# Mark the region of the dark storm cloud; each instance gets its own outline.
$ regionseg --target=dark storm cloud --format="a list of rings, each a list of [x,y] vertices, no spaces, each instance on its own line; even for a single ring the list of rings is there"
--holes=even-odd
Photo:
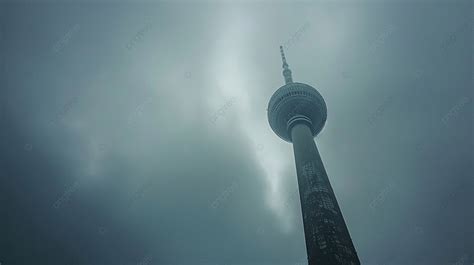
[[[1,4],[1,83],[0,118],[1,129],[0,194],[0,264],[305,264],[305,250],[291,145],[282,142],[267,127],[265,108],[271,95],[282,83],[278,45],[284,45],[295,80],[311,84],[320,90],[328,105],[328,123],[316,140],[359,255],[364,264],[467,264],[472,261],[472,149],[472,3],[325,3],[271,4],[263,3],[101,4],[95,3]]]

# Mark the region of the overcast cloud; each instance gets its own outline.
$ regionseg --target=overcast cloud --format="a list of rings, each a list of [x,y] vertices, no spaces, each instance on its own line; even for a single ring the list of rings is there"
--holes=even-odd
[[[283,84],[278,45],[284,45],[294,80],[316,86],[328,105],[328,122],[316,141],[361,262],[368,265],[472,264],[473,252],[473,136],[472,1],[358,2],[169,2],[122,3],[88,2],[0,3],[1,50],[0,99],[0,265],[35,264],[138,264],[179,265],[183,264],[270,265],[306,264],[303,228],[291,145],[278,138],[271,130],[266,119],[266,107],[273,92]]]

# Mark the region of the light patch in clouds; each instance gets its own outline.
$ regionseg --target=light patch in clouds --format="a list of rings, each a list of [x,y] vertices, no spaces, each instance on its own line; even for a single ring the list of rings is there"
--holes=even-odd
[[[267,102],[263,102],[261,107],[262,115],[257,115],[253,112],[251,96],[253,90],[258,90],[266,85],[246,82],[244,78],[253,74],[246,69],[247,61],[253,44],[249,40],[257,33],[253,31],[258,24],[255,17],[247,18],[245,14],[232,13],[231,18],[225,17],[221,20],[222,30],[216,49],[216,55],[214,65],[216,81],[218,88],[210,97],[211,109],[216,109],[230,98],[236,98],[233,112],[238,120],[238,126],[251,142],[251,146],[259,164],[265,172],[264,179],[267,186],[265,191],[266,204],[279,219],[283,232],[291,232],[293,217],[285,205],[285,196],[281,196],[286,192],[283,186],[283,178],[288,176],[284,175],[289,165],[287,160],[292,158],[291,154],[283,152],[280,147],[284,143],[273,134],[266,120],[266,106]],[[278,56],[277,51],[274,56]],[[288,151],[292,148],[288,146]]]

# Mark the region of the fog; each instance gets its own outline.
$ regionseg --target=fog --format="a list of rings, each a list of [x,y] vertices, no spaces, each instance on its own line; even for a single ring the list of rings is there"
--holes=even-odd
[[[272,133],[266,117],[267,103],[274,91],[284,84],[278,46],[283,45],[295,81],[312,85],[323,95],[329,109],[326,127],[315,139],[361,262],[368,265],[472,264],[473,260],[473,136],[472,1],[252,2],[248,1],[170,2],[110,2],[106,1],[26,2],[0,2],[1,57],[0,92],[0,265],[35,264],[148,264],[171,265],[192,264],[261,265],[306,264],[306,252],[292,146]]]

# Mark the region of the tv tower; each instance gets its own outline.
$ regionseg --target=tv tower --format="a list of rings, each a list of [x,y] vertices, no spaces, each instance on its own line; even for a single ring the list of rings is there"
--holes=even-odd
[[[283,74],[285,82],[272,96],[268,105],[268,121],[273,131],[282,139],[293,144],[303,221],[308,261],[308,265],[360,265],[360,262],[328,178],[315,142],[314,138],[324,127],[327,117],[327,109],[325,101],[317,90],[311,86],[303,83],[293,82],[292,73],[288,66],[282,45],[280,49],[283,65]]]

